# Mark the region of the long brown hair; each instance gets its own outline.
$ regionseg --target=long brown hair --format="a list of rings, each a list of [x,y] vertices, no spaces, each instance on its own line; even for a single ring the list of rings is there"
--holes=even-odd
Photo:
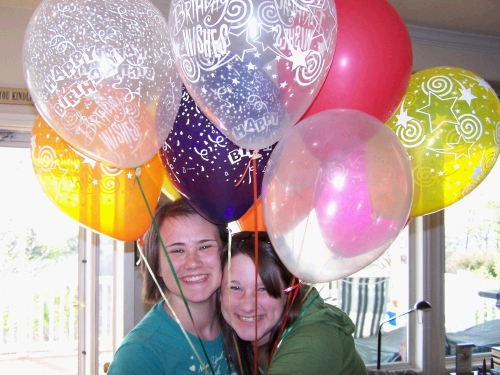
[[[292,285],[295,279],[293,275],[283,264],[276,253],[270,241],[266,232],[258,232],[258,272],[268,294],[275,299],[281,298],[283,290]],[[241,340],[234,331],[224,319],[219,305],[218,315],[226,349],[239,375],[248,375],[253,374],[254,362],[254,351],[253,342]],[[285,328],[291,325],[300,314],[302,297],[300,290],[299,293],[294,300],[289,310],[284,309],[279,321],[272,330],[270,338],[266,348],[266,355],[269,356],[281,332],[283,321],[287,318]],[[241,254],[250,257],[255,265],[255,237],[254,232],[241,232],[236,234],[232,237],[231,252],[231,257]],[[227,244],[222,251],[221,262],[222,270],[228,264],[229,253]]]

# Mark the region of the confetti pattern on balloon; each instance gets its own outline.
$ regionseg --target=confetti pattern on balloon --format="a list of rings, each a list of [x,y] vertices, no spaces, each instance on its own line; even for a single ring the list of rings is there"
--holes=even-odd
[[[257,181],[253,181],[252,151],[240,148],[228,140],[210,121],[197,106],[195,102],[188,92],[184,90],[178,114],[173,128],[160,151],[160,155],[167,173],[172,184],[181,195],[185,197],[187,202],[209,221],[220,224],[225,224],[240,219],[254,204],[253,187],[256,182],[259,196],[262,182],[267,162],[271,154],[273,147],[268,147],[260,152],[261,158],[257,159]]]
[[[232,142],[244,148],[256,150],[272,145],[280,139],[286,129],[294,125],[312,103],[325,79],[333,59],[337,33],[337,21],[334,0],[292,1],[232,0],[220,2],[194,4],[191,0],[173,0],[170,7],[169,22],[173,29],[173,48],[182,79],[189,92],[206,115]],[[258,105],[259,111],[253,111]]]
[[[414,196],[410,217],[417,217],[443,209],[463,198],[475,189],[486,177],[498,159],[500,135],[500,118],[499,101],[494,91],[486,81],[474,73],[463,69],[452,67],[436,67],[421,71],[412,75],[408,90],[395,115],[389,120],[388,125],[397,135],[410,157],[414,182]]]
[[[31,154],[34,171],[38,181],[44,192],[64,213],[81,224],[97,232],[122,241],[135,241],[145,233],[152,221],[148,208],[155,208],[161,193],[163,178],[163,167],[158,153],[148,162],[136,169],[130,168],[124,169],[111,166],[94,160],[78,151],[60,137],[39,115],[33,127],[31,137]],[[144,197],[136,180],[136,172],[139,176]]]
[[[158,150],[172,127],[181,93],[181,81],[176,69],[171,47],[169,29],[163,15],[147,0],[43,0],[34,12],[26,30],[23,45],[23,66],[27,85],[39,112],[44,118],[65,140],[95,159],[120,167],[134,167],[149,161]],[[159,98],[175,104],[170,116],[170,121],[160,123],[164,127],[156,127],[154,120]]]

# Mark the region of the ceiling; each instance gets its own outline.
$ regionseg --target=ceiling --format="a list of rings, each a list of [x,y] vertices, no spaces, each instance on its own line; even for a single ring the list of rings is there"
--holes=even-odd
[[[426,27],[448,30],[459,32],[486,35],[492,36],[500,38],[500,0],[388,0],[395,8],[407,24]],[[0,6],[21,7],[34,9],[42,0],[0,0]],[[151,0],[164,14],[168,14],[168,5],[171,0]]]

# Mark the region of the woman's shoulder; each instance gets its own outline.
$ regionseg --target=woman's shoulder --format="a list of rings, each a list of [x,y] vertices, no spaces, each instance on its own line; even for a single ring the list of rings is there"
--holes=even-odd
[[[312,288],[308,294],[302,305],[302,312],[297,321],[297,325],[316,325],[338,329],[347,334],[350,335],[354,332],[355,326],[347,314],[335,306],[326,303],[315,288]]]

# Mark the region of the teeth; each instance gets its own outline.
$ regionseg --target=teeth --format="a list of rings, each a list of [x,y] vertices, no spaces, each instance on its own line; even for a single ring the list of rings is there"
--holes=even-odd
[[[187,282],[197,282],[205,280],[209,276],[205,275],[198,275],[194,276],[184,277],[183,280]]]
[[[240,315],[239,317],[242,321],[247,322],[253,322],[261,320],[263,316],[261,315],[249,317]]]

